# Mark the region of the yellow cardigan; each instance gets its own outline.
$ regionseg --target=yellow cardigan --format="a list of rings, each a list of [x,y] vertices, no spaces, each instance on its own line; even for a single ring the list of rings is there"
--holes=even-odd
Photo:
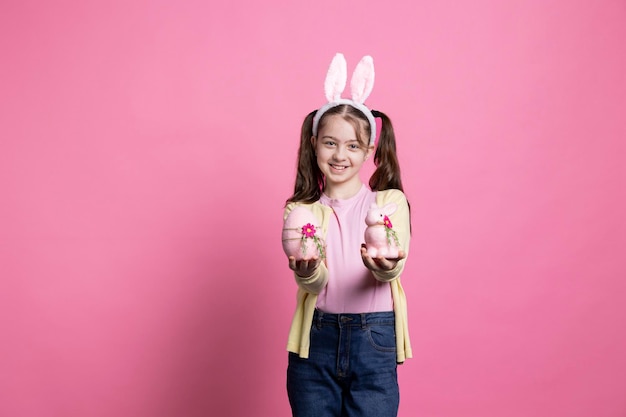
[[[294,273],[295,278],[298,285],[296,310],[292,322],[288,339],[287,350],[297,354],[302,358],[308,358],[310,343],[310,330],[317,299],[317,296],[325,286],[328,280],[328,271],[323,261],[312,277],[303,278]],[[373,272],[374,277],[380,281],[389,283],[391,287],[395,317],[395,328],[397,351],[397,362],[401,363],[412,356],[408,328],[406,296],[400,282],[400,277],[406,258],[397,263],[397,265],[393,270],[384,272]],[[380,207],[392,202],[399,208],[389,217],[399,240],[401,247],[408,256],[410,237],[410,217],[408,203],[403,193],[399,190],[393,189],[377,192],[376,201]],[[283,220],[285,220],[292,209],[298,205],[303,205],[310,209],[321,222],[323,237],[327,234],[329,219],[333,212],[331,208],[317,202],[312,204],[290,203],[285,208]]]

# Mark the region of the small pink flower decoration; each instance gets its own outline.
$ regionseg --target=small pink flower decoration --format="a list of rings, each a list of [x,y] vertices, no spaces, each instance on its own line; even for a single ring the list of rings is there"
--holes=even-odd
[[[316,229],[315,231],[315,226],[309,223],[308,223],[302,227],[302,233],[305,238],[313,238],[315,235]]]
[[[301,231],[302,235],[301,240],[302,254],[305,255],[307,251],[307,238],[311,238],[316,247],[320,257],[323,259],[325,258],[325,254],[323,241],[316,235],[316,230],[315,226],[310,223],[308,223],[303,226],[302,227]]]
[[[400,245],[399,240],[397,236],[396,231],[392,229],[393,226],[388,216],[386,214],[383,221],[384,223],[387,240],[389,245],[392,245],[392,241],[393,242],[399,247]]]

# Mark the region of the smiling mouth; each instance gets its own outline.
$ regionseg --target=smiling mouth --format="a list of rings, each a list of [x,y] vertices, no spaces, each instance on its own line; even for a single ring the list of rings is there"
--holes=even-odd
[[[336,165],[330,164],[331,167],[336,170],[344,170],[348,168],[347,166]]]

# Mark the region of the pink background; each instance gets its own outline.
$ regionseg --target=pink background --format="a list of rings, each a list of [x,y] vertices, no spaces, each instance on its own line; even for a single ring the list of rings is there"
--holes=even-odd
[[[309,2],[15,1],[0,4],[0,192],[0,416],[268,416],[289,415],[285,390],[286,334],[295,302],[295,287],[280,246],[281,209],[293,186],[298,132],[304,115],[323,103],[323,77],[334,52],[345,52],[351,70],[363,54],[374,55],[378,80],[368,104],[389,114],[395,123],[406,192],[412,204],[413,245],[404,278],[415,357],[400,368],[401,416],[447,417],[474,416],[626,417],[626,221],[625,172],[626,104],[626,4],[623,0],[431,1],[382,2],[326,1]]]

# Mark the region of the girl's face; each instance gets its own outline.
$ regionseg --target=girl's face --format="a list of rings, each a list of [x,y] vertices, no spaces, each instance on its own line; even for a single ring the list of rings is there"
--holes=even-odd
[[[318,166],[325,177],[325,193],[332,197],[348,197],[357,193],[361,186],[361,181],[358,174],[364,162],[373,151],[373,147],[366,148],[358,141],[356,132],[352,124],[339,115],[331,115],[326,118],[317,135],[311,138],[316,153]],[[339,195],[331,195],[331,193]]]

